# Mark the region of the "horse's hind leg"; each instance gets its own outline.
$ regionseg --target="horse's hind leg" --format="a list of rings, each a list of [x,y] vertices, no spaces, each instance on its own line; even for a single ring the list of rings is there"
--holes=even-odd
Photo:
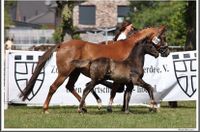
[[[99,83],[101,84],[111,89],[112,89],[113,85],[113,83],[106,80],[104,80]]]
[[[102,101],[95,91],[94,90],[93,88],[91,91],[96,100],[98,104],[98,109],[100,110],[102,106]]]
[[[81,97],[74,88],[74,86],[80,74],[80,71],[78,69],[74,70],[69,76],[69,79],[67,83],[66,87],[76,98],[80,103]],[[97,101],[98,105],[99,110],[101,107],[101,99],[100,98],[94,90],[91,91]],[[86,112],[86,108],[84,108],[85,110]]]
[[[95,86],[97,83],[95,81],[91,81],[86,87],[83,92],[82,98],[81,99],[80,104],[78,108],[78,112],[81,113],[83,112],[83,106],[85,102],[85,99],[89,93]]]
[[[50,87],[47,97],[43,106],[44,113],[48,113],[48,111],[49,103],[53,95],[58,88],[64,81],[66,78],[66,76],[58,75],[57,79],[56,79],[52,85]]]
[[[69,76],[69,79],[67,83],[66,87],[76,98],[79,102],[81,101],[81,97],[74,88],[74,84],[75,84],[80,74],[80,71],[78,69],[74,70]],[[87,111],[87,109],[85,108],[82,109],[85,111]]]
[[[80,74],[81,73],[77,70],[75,70],[69,75],[69,79],[67,83],[66,87],[76,98],[80,103],[81,97],[74,88],[74,85],[78,78]]]
[[[100,97],[98,95],[94,90],[93,88],[92,91],[91,91],[93,95],[97,101],[98,105],[98,106],[99,111],[102,106],[102,101]],[[112,89],[113,85],[113,83],[105,80],[101,81],[100,84],[101,84],[111,89]]]

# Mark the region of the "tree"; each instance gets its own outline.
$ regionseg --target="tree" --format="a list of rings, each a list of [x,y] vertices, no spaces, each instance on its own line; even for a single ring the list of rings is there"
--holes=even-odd
[[[75,1],[56,1],[57,6],[56,11],[56,27],[54,35],[54,41],[58,43],[63,41],[64,39],[64,37],[66,33],[70,35],[72,39],[73,38],[78,38],[76,34],[75,33],[76,28],[74,27],[73,26],[73,10],[75,3]]]
[[[53,35],[54,41],[57,43],[59,43],[63,41],[63,23],[62,14],[64,7],[67,3],[67,1],[56,1],[57,6],[55,10],[56,10],[55,15],[56,16],[55,21],[55,31]]]
[[[187,6],[187,2],[185,1],[142,1],[138,2],[132,1],[130,5],[132,9],[135,7],[138,9],[130,15],[131,20],[136,27],[139,28],[144,28],[150,26],[158,26],[163,24],[167,26],[167,30],[166,34],[167,40],[169,43],[169,45],[179,45],[184,46],[186,41],[186,37],[187,31],[185,19],[185,14]]]
[[[137,11],[133,10],[133,14],[130,14],[129,18],[130,17],[134,25],[139,28],[143,28],[147,26],[156,26],[162,24],[168,25],[167,26],[168,32],[167,30],[167,35],[166,35],[170,45],[179,45],[184,46],[185,44],[185,49],[187,50],[196,49],[196,1],[167,1],[163,2],[149,1],[132,1],[130,4],[131,9],[135,9],[136,7]],[[172,107],[177,107],[177,102],[169,102],[169,106]]]

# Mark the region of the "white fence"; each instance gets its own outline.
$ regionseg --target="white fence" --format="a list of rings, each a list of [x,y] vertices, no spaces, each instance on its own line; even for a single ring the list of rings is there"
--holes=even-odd
[[[6,37],[12,38],[14,42],[13,49],[22,50],[29,50],[27,49],[34,45],[37,46],[45,44],[54,44],[53,36],[54,30],[52,29],[29,29],[23,28],[25,29],[21,29],[15,28],[17,29],[10,29],[6,30]]]

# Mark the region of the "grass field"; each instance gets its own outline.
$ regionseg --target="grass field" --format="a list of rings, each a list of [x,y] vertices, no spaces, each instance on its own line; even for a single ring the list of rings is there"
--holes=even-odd
[[[126,114],[120,111],[121,106],[115,106],[112,113],[107,113],[105,106],[99,111],[96,106],[88,107],[88,112],[84,114],[77,113],[77,106],[55,107],[50,107],[49,112],[51,114],[43,114],[41,107],[12,106],[11,106],[6,110],[4,112],[4,128],[196,128],[196,102],[192,101],[187,102],[178,102],[178,108],[169,108],[167,103],[163,102],[161,105],[160,112],[156,113],[150,113],[147,107],[131,106],[130,108],[131,114]]]

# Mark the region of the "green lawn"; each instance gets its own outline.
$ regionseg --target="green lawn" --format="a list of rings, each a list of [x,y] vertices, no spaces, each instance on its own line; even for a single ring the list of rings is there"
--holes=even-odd
[[[88,107],[88,112],[84,114],[77,113],[77,106],[55,107],[50,107],[49,112],[51,114],[43,114],[41,107],[12,106],[11,106],[6,110],[4,112],[4,128],[196,128],[196,102],[192,101],[186,102],[178,102],[178,108],[169,108],[167,103],[161,103],[160,112],[156,113],[150,113],[147,107],[131,106],[130,108],[131,114],[126,114],[120,111],[121,106],[115,106],[112,113],[107,113],[105,106],[99,111],[96,106]]]

